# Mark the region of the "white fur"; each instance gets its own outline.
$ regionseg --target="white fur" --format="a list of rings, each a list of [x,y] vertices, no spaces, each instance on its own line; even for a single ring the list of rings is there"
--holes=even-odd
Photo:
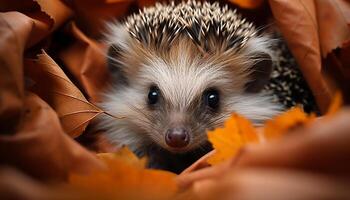
[[[139,113],[135,112],[130,106],[131,105],[138,107],[141,101],[143,102],[145,98],[145,94],[136,90],[132,88],[123,88],[117,91],[112,89],[105,94],[105,99],[101,105],[103,109],[107,111],[111,114],[117,116],[126,117],[121,119],[115,119],[111,117],[107,116],[102,116],[100,120],[100,126],[105,129],[108,137],[114,144],[119,145],[128,145],[131,150],[135,151],[141,148],[145,144],[149,143],[148,138],[141,135],[147,133],[147,131],[143,129],[146,128],[141,126],[136,130],[134,130],[135,125],[131,124],[137,124],[137,119],[142,117]]]
[[[253,56],[258,54],[256,53],[265,53],[271,57],[273,62],[275,60],[275,56],[271,47],[274,45],[275,41],[276,40],[271,38],[267,35],[260,35],[262,36],[258,36],[250,38],[244,48],[244,53],[248,56]]]
[[[157,85],[160,89],[165,99],[175,107],[184,109],[192,102],[194,98],[203,93],[206,88],[213,86],[227,84],[231,83],[233,81],[222,71],[220,71],[220,67],[216,67],[208,65],[204,65],[200,67],[198,62],[192,60],[185,55],[180,55],[180,58],[169,65],[160,59],[156,59],[148,66],[144,66],[141,73],[144,80]]]
[[[253,121],[256,125],[260,125],[261,124],[265,121],[278,114],[282,111],[282,109],[281,105],[274,103],[271,102],[271,98],[265,94],[243,94],[232,98],[233,101],[230,106],[232,112],[236,112],[244,116]]]

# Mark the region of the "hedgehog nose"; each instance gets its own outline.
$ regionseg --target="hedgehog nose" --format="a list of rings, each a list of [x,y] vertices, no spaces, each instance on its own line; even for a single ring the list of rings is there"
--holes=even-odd
[[[189,143],[189,136],[188,131],[184,128],[170,128],[172,129],[168,129],[165,136],[165,140],[168,146],[175,148],[181,148],[187,146]]]

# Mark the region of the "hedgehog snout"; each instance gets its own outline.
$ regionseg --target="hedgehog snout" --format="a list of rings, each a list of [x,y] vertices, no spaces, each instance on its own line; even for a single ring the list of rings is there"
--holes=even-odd
[[[182,148],[186,147],[189,143],[190,141],[190,137],[189,132],[186,128],[182,127],[176,127],[174,128],[169,128],[166,132],[165,137],[165,141],[167,145],[173,148]]]

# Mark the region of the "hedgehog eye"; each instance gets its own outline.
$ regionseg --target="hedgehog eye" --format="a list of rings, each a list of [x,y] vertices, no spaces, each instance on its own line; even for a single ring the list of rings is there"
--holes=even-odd
[[[148,94],[148,104],[153,105],[157,103],[159,98],[159,89],[155,86],[151,86]]]
[[[213,89],[208,89],[208,90],[204,92],[204,101],[206,105],[213,109],[216,109],[219,105],[219,100],[220,100],[219,96],[219,92],[217,90]]]

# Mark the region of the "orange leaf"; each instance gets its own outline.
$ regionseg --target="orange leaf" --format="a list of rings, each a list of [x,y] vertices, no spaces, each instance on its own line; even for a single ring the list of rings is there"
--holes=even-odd
[[[87,176],[72,174],[69,179],[70,185],[82,190],[93,191],[103,193],[109,193],[113,197],[117,197],[114,199],[152,199],[155,197],[161,199],[167,199],[175,195],[177,188],[175,180],[175,174],[165,171],[159,170],[145,169],[145,159],[139,159],[130,151],[126,148],[124,148],[115,153],[99,154],[99,156],[106,164],[108,168],[102,171],[97,171]]]
[[[343,99],[342,95],[340,91],[337,91],[335,94],[331,103],[326,114],[328,117],[328,115],[332,115],[339,111],[343,104]]]
[[[264,1],[265,0],[230,0],[230,2],[238,5],[243,8],[252,9],[259,7]]]
[[[96,155],[100,158],[100,159],[105,161],[114,160],[119,160],[127,164],[140,168],[145,168],[146,164],[146,158],[142,158],[140,159],[131,151],[128,148],[124,147],[115,152],[116,153],[100,153]]]
[[[207,162],[213,165],[221,162],[236,155],[239,149],[243,146],[248,143],[254,143],[258,142],[258,136],[256,131],[251,122],[243,117],[236,114],[233,114],[231,118],[226,121],[223,128],[218,128],[212,131],[208,131],[208,139],[212,144],[216,151],[214,155],[208,158]]]
[[[73,84],[63,71],[55,62],[52,58],[43,51],[38,57],[38,61],[26,60],[27,73],[34,82],[32,89],[51,105],[57,113],[65,132],[74,137],[78,136],[83,132],[90,121],[103,112],[103,111],[98,108],[86,100],[86,99],[79,89]]]
[[[266,139],[269,139],[278,138],[282,136],[288,131],[294,128],[305,125],[315,119],[315,115],[308,115],[299,107],[294,107],[282,114],[266,122],[264,128],[264,135]]]

